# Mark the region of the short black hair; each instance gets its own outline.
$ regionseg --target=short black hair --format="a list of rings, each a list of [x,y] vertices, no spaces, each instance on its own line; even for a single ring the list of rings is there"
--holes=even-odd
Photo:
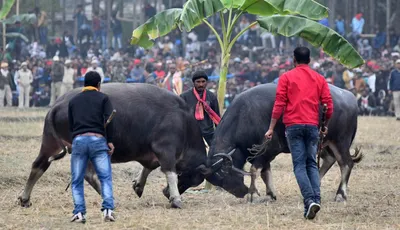
[[[86,86],[90,86],[97,87],[100,82],[101,82],[101,78],[99,74],[100,73],[98,73],[94,71],[90,71],[85,74],[84,84],[85,88]]]
[[[198,79],[203,78],[207,81],[208,81],[208,77],[205,71],[203,71],[199,70],[201,71],[197,71],[193,74],[192,78],[192,82],[194,82]]]
[[[306,47],[304,47],[300,46],[302,47],[297,47],[294,51],[294,55],[295,59],[298,64],[309,64],[310,62],[310,50]]]

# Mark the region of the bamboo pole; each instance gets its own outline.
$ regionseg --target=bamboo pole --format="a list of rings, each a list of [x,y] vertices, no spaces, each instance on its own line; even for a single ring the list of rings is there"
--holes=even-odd
[[[16,0],[16,14],[18,17],[19,13],[19,7],[20,9],[19,5],[20,7],[19,0]]]
[[[388,46],[389,44],[390,46],[390,38],[389,34],[390,26],[391,10],[391,2],[390,0],[386,0],[387,7],[386,18],[387,28],[386,26],[386,31],[387,37],[386,35],[387,40],[386,42]]]

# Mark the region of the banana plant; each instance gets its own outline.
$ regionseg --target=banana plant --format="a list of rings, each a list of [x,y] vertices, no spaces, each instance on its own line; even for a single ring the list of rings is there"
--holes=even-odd
[[[183,6],[183,8],[174,8],[163,11],[155,15],[133,31],[131,42],[132,45],[138,45],[144,48],[151,48],[154,44],[154,40],[169,33],[177,28],[189,32],[197,26],[203,23],[207,25],[215,35],[221,48],[220,75],[218,90],[218,99],[221,112],[223,108],[226,85],[226,78],[228,71],[230,56],[230,52],[236,41],[248,30],[254,26],[258,25],[271,33],[278,34],[288,37],[297,36],[301,37],[315,47],[321,48],[329,55],[344,65],[349,68],[355,68],[360,66],[365,63],[362,58],[348,41],[333,30],[318,23],[317,21],[322,19],[328,17],[328,8],[312,0],[188,0]],[[232,32],[239,19],[244,13],[248,13],[258,16],[257,20],[241,31],[236,36],[232,38]],[[206,19],[216,14],[219,14],[222,26],[222,32],[218,32]]]

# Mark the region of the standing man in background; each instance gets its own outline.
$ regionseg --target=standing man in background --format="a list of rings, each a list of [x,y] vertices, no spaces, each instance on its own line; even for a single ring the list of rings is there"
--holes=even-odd
[[[51,87],[51,98],[49,106],[53,106],[57,98],[61,96],[62,80],[63,82],[64,72],[64,67],[60,60],[58,56],[54,56],[53,59],[53,64],[51,68],[51,72],[50,75],[52,80]]]
[[[323,76],[312,70],[308,65],[310,62],[310,50],[305,47],[299,47],[294,50],[294,60],[295,68],[281,76],[279,80],[276,93],[276,97],[269,129],[264,136],[268,139],[272,139],[276,123],[284,112],[283,121],[286,127],[286,137],[292,156],[292,160],[294,168],[294,173],[302,194],[304,203],[304,217],[307,219],[314,219],[321,207],[320,186],[319,172],[316,160],[316,156],[319,137],[319,129],[318,131],[319,120],[320,102],[327,105],[328,109],[326,115],[326,124],[322,124],[326,127],[333,113],[333,104],[328,84]],[[324,134],[327,135],[327,127]]]
[[[389,88],[389,93],[392,93],[393,95],[393,100],[395,108],[395,112],[396,120],[400,121],[400,59],[398,59],[395,63],[395,69],[390,73]]]
[[[70,59],[66,60],[64,70],[64,75],[62,81],[61,91],[61,95],[62,95],[72,90],[73,90],[74,83],[75,81],[76,73],[75,69],[72,67],[72,63]]]
[[[27,68],[27,64],[28,63],[24,62],[21,64],[21,68],[18,72],[16,80],[19,88],[19,92],[18,107],[21,108],[26,107],[24,108],[29,108],[30,97],[30,93],[31,85],[33,81],[33,75],[31,71]]]
[[[101,193],[103,200],[101,211],[103,212],[104,221],[116,221],[113,213],[114,207],[114,203],[112,183],[112,179],[111,156],[114,152],[113,137],[113,121],[105,129],[104,125],[106,121],[112,113],[113,108],[108,96],[100,92],[101,78],[97,72],[91,71],[85,74],[84,87],[82,92],[75,96],[69,103],[68,110],[69,130],[72,135],[71,174],[72,176],[71,183],[74,205],[73,216],[70,222],[86,223],[86,208],[84,196],[84,177],[89,159],[94,167],[101,184]]]
[[[192,80],[195,87],[185,92],[180,95],[185,101],[188,105],[197,120],[203,136],[209,147],[213,139],[214,131],[214,123],[216,128],[220,121],[220,115],[217,97],[213,93],[206,89],[207,85],[208,78],[207,74],[203,71],[198,71],[193,74]]]
[[[102,68],[98,66],[98,61],[97,59],[93,59],[91,63],[93,65],[87,69],[87,72],[93,71],[98,73],[100,75],[101,79],[101,83],[103,83],[104,79],[104,73]]]
[[[2,78],[0,81],[4,81],[4,86],[3,90],[4,90],[3,94],[1,96],[1,92],[0,93],[0,107],[2,107],[4,106],[3,102],[5,97],[6,101],[6,106],[12,107],[12,90],[11,86],[13,86],[14,89],[15,84],[11,73],[9,70],[7,62],[3,62],[1,63],[0,78]],[[0,92],[1,91],[1,86],[0,85]]]

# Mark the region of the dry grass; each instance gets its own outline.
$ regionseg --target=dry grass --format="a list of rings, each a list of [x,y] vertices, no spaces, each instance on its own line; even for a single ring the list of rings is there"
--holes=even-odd
[[[245,199],[238,199],[223,191],[215,190],[209,193],[200,193],[190,192],[183,194],[184,206],[183,210],[173,210],[168,208],[168,202],[162,194],[161,190],[166,184],[164,177],[159,171],[153,172],[150,176],[142,198],[137,198],[131,187],[131,182],[140,168],[137,163],[130,163],[113,165],[114,185],[114,194],[116,202],[117,223],[102,223],[100,213],[101,199],[89,185],[85,183],[85,193],[88,212],[88,221],[85,225],[70,223],[69,220],[73,206],[70,190],[64,191],[69,179],[69,156],[60,161],[53,163],[34,188],[31,199],[33,206],[27,209],[19,207],[16,201],[26,182],[32,163],[38,154],[40,139],[34,136],[40,135],[43,124],[39,122],[29,123],[0,123],[0,142],[1,146],[0,157],[0,229],[111,229],[286,229],[400,229],[400,172],[399,167],[400,157],[397,145],[400,135],[400,123],[390,118],[361,118],[356,143],[362,145],[365,156],[364,160],[354,168],[349,185],[349,199],[347,203],[338,203],[332,202],[340,179],[339,168],[335,165],[322,181],[323,210],[315,221],[305,221],[302,217],[303,208],[299,191],[292,170],[290,155],[280,155],[273,163],[273,175],[277,191],[278,201],[271,203],[248,204]],[[261,193],[265,195],[265,188],[260,178],[257,185]],[[1,138],[1,136],[9,136],[11,131],[16,137]]]

